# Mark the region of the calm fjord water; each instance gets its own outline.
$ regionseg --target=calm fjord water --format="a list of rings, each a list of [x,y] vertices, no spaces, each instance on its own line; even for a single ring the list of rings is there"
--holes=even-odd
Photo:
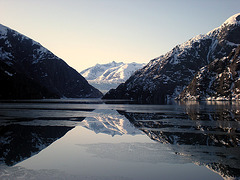
[[[179,179],[240,179],[240,104],[227,102],[197,103],[199,102],[176,103],[165,105],[150,105],[128,104],[122,101],[114,102],[105,102],[98,99],[67,99],[63,100],[0,101],[0,179],[91,179],[111,180],[126,179],[140,180]]]

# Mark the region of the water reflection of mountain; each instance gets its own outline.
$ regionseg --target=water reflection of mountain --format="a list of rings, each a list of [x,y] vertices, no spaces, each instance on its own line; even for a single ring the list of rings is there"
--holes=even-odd
[[[55,141],[63,136],[70,130],[81,122],[93,109],[84,109],[85,103],[84,101],[66,100],[46,100],[42,101],[34,100],[27,100],[25,101],[1,101],[0,104],[0,164],[5,164],[11,166],[15,164],[36,154],[51,144]]]
[[[0,129],[0,163],[3,163],[9,166],[11,166],[19,162],[36,154],[51,144],[55,141],[60,138],[74,127],[70,127],[58,126],[60,127],[52,126],[27,126],[12,124],[13,125],[1,126]]]
[[[115,110],[107,109],[98,109],[93,111],[94,114],[95,112],[95,116],[90,117],[86,117],[82,122],[82,126],[95,132],[96,133],[103,133],[108,134],[112,136],[117,135],[129,134],[134,135],[142,133],[132,125],[128,120],[128,119],[121,115]]]
[[[186,157],[196,164],[203,165],[220,174],[224,178],[240,178],[240,120],[239,111],[236,106],[223,105],[219,106],[213,105],[190,104],[181,106],[181,110],[173,108],[172,112],[160,113],[140,113],[120,111],[118,112],[125,116],[136,127],[141,130],[154,140],[162,143],[171,144],[171,148],[175,153]]]

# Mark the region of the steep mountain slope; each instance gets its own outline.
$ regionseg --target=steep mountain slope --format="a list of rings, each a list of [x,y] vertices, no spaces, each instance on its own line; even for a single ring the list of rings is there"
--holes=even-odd
[[[54,93],[49,91],[48,89],[43,87],[39,84],[25,75],[21,73],[16,72],[15,70],[0,60],[0,82],[1,86],[0,91],[0,99],[26,99],[30,98],[31,99],[52,98],[60,98],[59,96]]]
[[[26,77],[53,94],[56,97],[67,97],[71,98],[84,97],[100,97],[102,94],[96,89],[88,84],[88,82],[75,70],[69,66],[61,59],[56,56],[38,43],[27,37],[13,30],[2,25],[0,25],[0,60],[4,63],[9,66],[17,73],[23,74]],[[49,97],[44,92],[40,98]],[[4,98],[22,98],[16,96],[12,97],[10,96]],[[29,96],[25,96],[25,98],[33,98],[30,94]],[[12,91],[11,86],[5,88]],[[29,89],[29,84],[24,88]],[[10,79],[8,84],[12,84]],[[14,73],[12,77],[16,76]],[[6,86],[5,84],[0,86]]]
[[[179,96],[179,99],[188,100],[240,100],[240,45],[232,51],[228,57],[224,57],[220,59],[215,60],[207,66],[203,67],[195,76],[192,81],[184,90]]]
[[[136,62],[130,63],[122,63],[124,62],[116,63],[114,60],[113,62],[105,64],[98,64],[94,66],[80,72],[84,78],[85,77],[88,81],[89,83],[103,92],[105,92],[113,88],[116,88],[119,84],[124,82],[125,81],[137,70],[143,67],[146,64],[134,63]]]
[[[143,68],[135,72],[125,83],[120,85],[115,90],[111,90],[103,97],[107,99],[133,99],[145,103],[159,103],[164,102],[168,99],[177,97],[190,82],[193,78],[196,72],[202,67],[217,59],[227,56],[230,52],[240,44],[240,13],[234,15],[227,20],[219,27],[211,31],[204,35],[197,36],[182,44],[175,47],[169,52],[164,55],[152,60]]]

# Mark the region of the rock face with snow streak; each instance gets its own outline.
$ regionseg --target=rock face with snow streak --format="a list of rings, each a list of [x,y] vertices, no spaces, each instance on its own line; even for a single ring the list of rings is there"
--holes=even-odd
[[[61,97],[77,98],[80,97],[101,97],[102,94],[96,89],[90,85],[88,83],[78,72],[69,66],[61,59],[56,56],[51,52],[42,46],[38,43],[27,37],[13,30],[2,25],[0,25],[0,53],[1,69],[8,76],[9,82],[2,86],[6,86],[10,83],[10,86],[4,88],[13,92],[14,95],[8,94],[1,94],[1,98],[5,99],[14,98],[47,98],[54,97],[52,98]],[[19,86],[22,91],[28,92],[29,89],[35,89],[30,85],[37,84],[36,86],[46,89],[47,93],[42,92],[36,93],[36,95],[27,94],[23,97],[15,95],[20,94],[17,89],[13,90],[11,86]],[[17,83],[14,79],[19,74],[23,74],[25,81],[23,80]],[[7,67],[11,69],[15,73],[7,73],[8,71],[3,69]],[[1,77],[0,80],[1,81],[7,80]],[[30,81],[30,83],[24,83]]]
[[[182,100],[240,100],[240,46],[232,51],[229,56],[221,58],[222,59],[217,59],[212,62],[207,66],[203,67],[195,76],[192,81],[184,90],[179,96],[178,98]]]
[[[220,59],[229,55],[230,52],[240,44],[240,13],[231,17],[227,20],[219,27],[211,31],[204,35],[197,36],[182,44],[175,47],[169,52],[164,55],[152,60],[143,68],[137,71],[124,83],[120,85],[115,89],[109,91],[104,97],[106,99],[132,99],[144,103],[158,103],[165,102],[167,99],[176,98],[191,81],[193,78],[196,72],[216,59]]]
[[[134,63],[122,63],[124,62],[116,63],[114,60],[113,62],[105,64],[98,64],[94,66],[80,72],[84,78],[85,77],[88,81],[89,83],[103,92],[107,92],[109,90],[113,88],[116,88],[119,84],[124,82],[125,81],[137,70],[143,67],[146,64],[141,64],[133,62]]]

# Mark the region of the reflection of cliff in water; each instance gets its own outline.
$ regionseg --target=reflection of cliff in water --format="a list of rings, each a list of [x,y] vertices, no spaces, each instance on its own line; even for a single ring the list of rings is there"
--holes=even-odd
[[[36,154],[66,134],[70,130],[81,123],[82,120],[88,115],[90,115],[93,110],[88,103],[95,100],[88,100],[88,101],[76,99],[48,99],[44,100],[17,100],[1,101],[0,104],[0,165],[5,164],[11,166]]]
[[[172,112],[160,113],[139,113],[119,111],[120,114],[122,114],[132,122],[134,126],[141,130],[154,140],[162,143],[171,144],[170,146],[175,153],[186,157],[196,164],[203,165],[220,174],[225,178],[240,178],[240,112],[236,106],[228,105],[219,105],[221,106],[202,104],[204,105],[196,104],[191,105],[182,105],[180,109],[178,108],[172,110]]]
[[[9,166],[11,166],[19,162],[36,154],[51,144],[58,139],[65,135],[65,134],[74,127],[54,126],[27,126],[12,124],[13,125],[0,126],[0,164],[3,163]]]

